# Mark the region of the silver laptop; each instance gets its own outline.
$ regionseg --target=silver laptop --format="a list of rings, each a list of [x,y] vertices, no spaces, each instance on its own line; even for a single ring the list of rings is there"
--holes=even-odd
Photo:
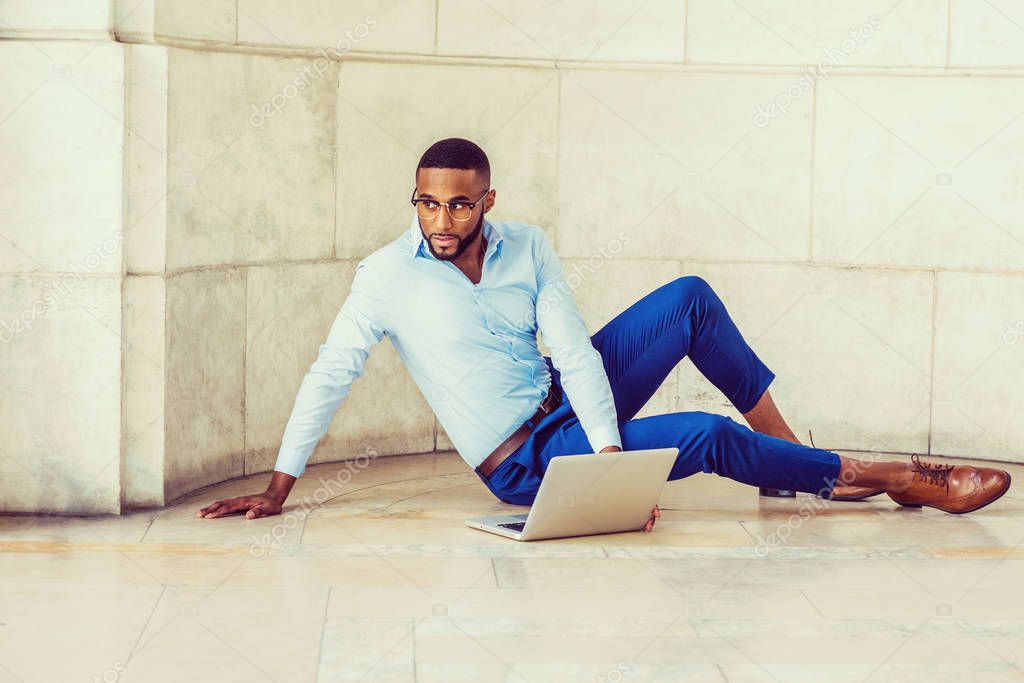
[[[676,448],[655,449],[560,456],[551,459],[529,513],[465,519],[468,526],[522,541],[642,530],[661,493],[678,453]]]

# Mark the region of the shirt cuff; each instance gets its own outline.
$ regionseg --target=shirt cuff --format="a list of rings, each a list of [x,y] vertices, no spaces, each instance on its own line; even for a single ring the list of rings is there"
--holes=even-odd
[[[290,475],[298,479],[304,473],[305,469],[304,463],[296,462],[297,459],[293,456],[289,457],[286,453],[280,453],[273,471],[279,471]]]
[[[597,431],[587,435],[594,453],[598,452],[602,449],[608,446],[616,446],[622,448],[621,438],[617,427],[608,427],[604,428],[599,428]]]

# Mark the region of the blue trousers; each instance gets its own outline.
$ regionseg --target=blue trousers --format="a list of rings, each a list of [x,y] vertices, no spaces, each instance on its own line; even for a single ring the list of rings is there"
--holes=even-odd
[[[775,376],[745,341],[712,287],[699,276],[683,276],[661,286],[632,305],[590,338],[601,357],[614,395],[623,450],[675,447],[679,453],[667,479],[676,480],[699,472],[712,473],[752,485],[830,495],[841,468],[838,454],[758,433],[726,416],[700,411],[675,412],[634,419],[635,414],[643,407],[684,356],[744,414],[754,407]],[[564,391],[560,406],[534,424],[529,438],[487,477],[478,474],[492,493],[505,503],[532,505],[551,457],[594,453]],[[561,387],[560,373],[545,356],[554,381]],[[596,450],[607,444],[594,444]]]

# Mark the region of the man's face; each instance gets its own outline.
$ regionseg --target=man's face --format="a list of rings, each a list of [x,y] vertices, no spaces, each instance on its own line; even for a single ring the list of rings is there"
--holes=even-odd
[[[482,229],[484,214],[494,203],[494,191],[489,192],[480,200],[488,186],[475,170],[423,168],[417,172],[416,197],[454,203],[461,202],[468,203],[477,202],[467,221],[454,220],[444,206],[440,206],[435,217],[431,219],[418,217],[420,228],[431,254],[439,260],[456,260],[470,246],[478,241]]]

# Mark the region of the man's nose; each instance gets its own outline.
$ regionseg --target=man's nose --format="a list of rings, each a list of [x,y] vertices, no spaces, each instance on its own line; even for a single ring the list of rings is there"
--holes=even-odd
[[[435,220],[435,226],[441,231],[448,231],[453,226],[453,222],[446,206],[443,205],[439,207],[438,214]]]

